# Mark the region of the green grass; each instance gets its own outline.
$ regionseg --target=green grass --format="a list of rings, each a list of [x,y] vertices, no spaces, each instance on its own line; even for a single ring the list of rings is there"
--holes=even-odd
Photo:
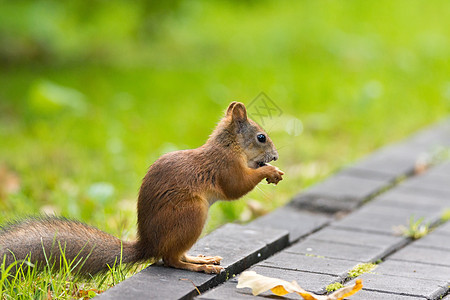
[[[198,147],[203,144],[230,102],[236,99],[248,104],[261,92],[265,92],[282,110],[283,114],[268,121],[264,126],[279,149],[280,159],[274,163],[286,172],[285,179],[276,186],[262,184],[242,200],[213,204],[206,231],[249,214],[246,201],[257,200],[266,209],[271,210],[289,201],[293,195],[380,146],[402,139],[411,133],[448,115],[450,108],[450,91],[448,55],[450,48],[450,3],[444,2],[406,1],[366,1],[265,1],[261,3],[197,2],[182,5],[179,11],[162,19],[158,25],[158,34],[139,46],[131,43],[108,55],[106,60],[57,60],[47,63],[1,65],[0,81],[0,221],[47,211],[84,221],[125,239],[135,239],[135,202],[141,180],[150,164],[166,151]]]
[[[409,220],[409,225],[407,226],[402,225],[398,227],[400,233],[404,236],[410,238],[414,240],[422,238],[430,232],[430,223],[425,223],[423,217],[419,218],[416,220],[414,216],[411,216]]]
[[[48,256],[46,263],[38,270],[29,259],[22,261],[15,261],[12,265],[6,266],[4,257],[1,261],[0,266],[0,293],[1,299],[85,299],[92,298],[125,279],[143,268],[146,264],[142,266],[130,266],[122,264],[121,259],[112,266],[109,266],[109,270],[103,273],[94,276],[88,275],[89,276],[79,274],[77,270],[78,266],[83,264],[85,260],[76,258],[69,262],[64,255],[64,249],[60,246],[61,256],[59,261],[55,262]]]

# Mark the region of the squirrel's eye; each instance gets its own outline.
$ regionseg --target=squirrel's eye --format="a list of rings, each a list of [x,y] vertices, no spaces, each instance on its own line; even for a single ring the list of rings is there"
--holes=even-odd
[[[263,134],[258,134],[257,136],[257,140],[262,143],[265,143],[266,141],[266,136]]]

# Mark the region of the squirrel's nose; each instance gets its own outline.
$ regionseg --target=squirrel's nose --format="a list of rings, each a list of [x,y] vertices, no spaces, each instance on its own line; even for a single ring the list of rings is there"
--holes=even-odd
[[[276,161],[278,158],[278,153],[276,153],[273,157],[273,161]]]

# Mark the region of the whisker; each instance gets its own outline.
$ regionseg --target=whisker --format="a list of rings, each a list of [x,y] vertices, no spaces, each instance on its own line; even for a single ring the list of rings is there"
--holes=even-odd
[[[268,134],[270,134],[272,129],[274,128],[272,127],[276,124],[274,123],[272,123],[272,124],[268,131],[267,130]]]
[[[294,144],[292,143],[288,144],[286,144],[276,148],[277,150],[277,151],[281,149],[285,148],[289,146],[292,146]]]

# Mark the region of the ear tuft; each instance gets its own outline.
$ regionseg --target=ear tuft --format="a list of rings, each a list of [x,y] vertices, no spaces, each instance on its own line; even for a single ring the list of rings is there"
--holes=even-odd
[[[240,102],[235,102],[232,108],[232,117],[233,121],[240,122],[248,121],[247,120],[247,114],[246,109],[244,104]]]
[[[239,102],[234,101],[232,102],[231,102],[227,109],[226,114],[227,116],[231,115],[231,113],[233,109],[233,107]]]

